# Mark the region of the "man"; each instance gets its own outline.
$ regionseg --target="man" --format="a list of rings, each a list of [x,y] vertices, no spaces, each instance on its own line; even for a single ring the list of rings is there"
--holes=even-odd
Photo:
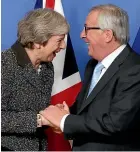
[[[67,139],[73,139],[73,151],[79,151],[83,150],[87,151],[106,150],[104,151],[113,150],[140,150],[140,139],[139,141],[140,133],[140,56],[134,52],[128,43],[129,37],[128,16],[126,12],[120,8],[114,5],[100,5],[92,8],[86,19],[84,31],[82,31],[81,36],[88,45],[88,54],[93,58],[88,63],[85,72],[85,76],[82,88],[73,106],[69,109],[65,102],[63,105],[51,106],[40,113],[52,123],[52,127],[58,127],[64,134]]]

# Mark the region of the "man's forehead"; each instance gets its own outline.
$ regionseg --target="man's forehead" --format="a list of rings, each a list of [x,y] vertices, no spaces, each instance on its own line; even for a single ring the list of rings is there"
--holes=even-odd
[[[84,24],[96,24],[97,22],[99,12],[95,11],[93,11],[89,13],[86,19],[86,23]]]

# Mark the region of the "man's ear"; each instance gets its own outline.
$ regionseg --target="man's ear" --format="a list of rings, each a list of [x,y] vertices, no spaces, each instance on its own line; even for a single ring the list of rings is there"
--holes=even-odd
[[[41,48],[41,44],[34,43],[34,49],[40,49]]]
[[[108,43],[112,41],[113,37],[113,31],[109,29],[108,28],[105,32],[105,41]]]

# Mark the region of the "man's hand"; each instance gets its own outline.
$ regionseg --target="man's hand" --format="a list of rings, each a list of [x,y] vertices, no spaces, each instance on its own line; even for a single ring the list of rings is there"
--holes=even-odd
[[[63,104],[57,104],[54,106],[60,107],[58,108],[63,109],[66,110],[69,114],[70,112],[69,108],[66,102],[64,101],[63,100]]]
[[[54,128],[60,128],[60,124],[61,120],[62,119],[64,115],[69,114],[69,112],[65,110],[58,107],[59,106],[54,106],[52,105],[50,106],[44,110],[39,112],[41,113],[40,114],[52,124],[56,127]]]
[[[54,128],[52,127],[53,132],[58,133],[56,134],[61,134],[62,132],[60,128]]]

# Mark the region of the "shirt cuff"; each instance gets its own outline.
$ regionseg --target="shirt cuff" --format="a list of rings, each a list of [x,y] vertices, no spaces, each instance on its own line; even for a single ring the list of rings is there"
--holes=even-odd
[[[63,133],[64,128],[64,124],[66,117],[70,114],[67,114],[63,116],[60,123],[60,128]]]

